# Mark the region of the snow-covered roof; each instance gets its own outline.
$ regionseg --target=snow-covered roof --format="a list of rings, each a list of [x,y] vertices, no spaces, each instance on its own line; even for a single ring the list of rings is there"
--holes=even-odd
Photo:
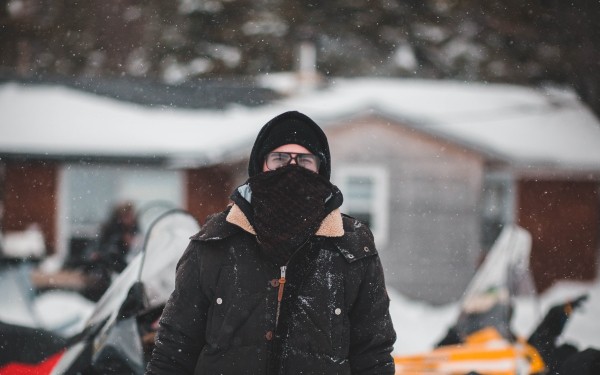
[[[467,83],[451,81],[361,78],[332,80],[325,89],[306,91],[257,107],[231,106],[223,110],[203,110],[168,108],[150,108],[57,86],[25,86],[12,83],[0,85],[0,154],[116,156],[168,157],[175,163],[214,163],[235,155],[246,155],[260,127],[272,117],[284,111],[294,109],[305,113],[324,126],[363,113],[379,113],[399,119],[408,125],[485,151],[522,165],[539,165],[600,171],[600,122],[577,98],[572,92],[558,89],[546,90],[500,84]]]

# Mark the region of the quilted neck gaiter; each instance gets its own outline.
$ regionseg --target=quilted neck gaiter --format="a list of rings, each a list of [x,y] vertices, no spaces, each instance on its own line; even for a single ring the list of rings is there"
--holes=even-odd
[[[337,188],[325,178],[304,168],[292,164],[278,169],[258,174],[248,180],[252,193],[251,203],[253,210],[253,223],[261,249],[269,260],[279,266],[286,264],[293,253],[303,245],[318,229],[322,221],[330,212],[332,208],[326,209],[326,200],[336,192]]]

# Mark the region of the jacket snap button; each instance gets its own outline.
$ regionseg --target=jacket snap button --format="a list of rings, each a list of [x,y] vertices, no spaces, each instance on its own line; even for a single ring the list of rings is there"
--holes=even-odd
[[[222,298],[221,299],[220,297],[216,299],[216,303],[219,305],[222,304],[223,301]]]
[[[279,279],[273,279],[271,280],[270,281],[270,285],[275,288],[276,287],[278,287],[280,283],[279,284]]]
[[[364,250],[365,252],[369,252],[371,250],[366,246],[365,245]]]
[[[271,341],[273,337],[273,332],[271,331],[267,331],[265,335],[265,339],[269,341]]]
[[[336,308],[334,311],[336,315],[340,315],[341,314],[341,310],[340,308]]]

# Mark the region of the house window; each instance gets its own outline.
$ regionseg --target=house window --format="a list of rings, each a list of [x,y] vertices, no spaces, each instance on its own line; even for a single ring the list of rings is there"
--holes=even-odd
[[[388,172],[384,167],[372,165],[365,166],[339,166],[334,176],[334,181],[344,195],[344,202],[341,208],[343,212],[361,221],[369,226],[375,238],[376,245],[381,248],[387,243],[388,235],[389,199],[389,179]]]
[[[494,243],[505,225],[514,223],[514,192],[512,179],[510,175],[506,173],[495,172],[489,173],[485,176],[483,190],[481,198],[481,246],[486,253]]]
[[[125,201],[132,202],[138,218],[138,223],[143,231],[147,225],[144,218],[152,216],[143,214],[160,205],[163,211],[169,208],[182,207],[184,203],[184,176],[180,171],[166,170],[157,168],[138,166],[94,165],[71,164],[64,167],[61,172],[60,199],[59,249],[73,256],[73,251],[80,251],[96,238],[102,225],[115,205]]]

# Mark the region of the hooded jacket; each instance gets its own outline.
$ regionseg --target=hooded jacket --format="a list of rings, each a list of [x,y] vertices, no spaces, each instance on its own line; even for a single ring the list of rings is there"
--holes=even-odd
[[[146,374],[394,374],[394,364],[391,355],[395,335],[388,309],[389,300],[385,287],[382,268],[370,230],[358,221],[335,210],[324,219],[316,234],[290,258],[284,276],[278,267],[261,257],[252,225],[238,205],[234,204],[224,211],[209,218],[199,233],[193,236],[177,267],[176,287],[163,312],[152,358]]]

